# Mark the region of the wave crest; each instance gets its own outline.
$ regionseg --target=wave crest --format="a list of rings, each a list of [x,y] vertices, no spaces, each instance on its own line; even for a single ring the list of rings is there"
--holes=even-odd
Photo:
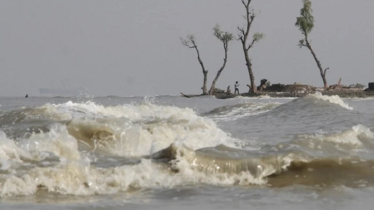
[[[323,93],[317,92],[315,94],[311,94],[305,97],[308,98],[313,98],[318,100],[322,100],[333,104],[336,104],[344,108],[349,110],[353,110],[353,108],[351,107],[340,98],[339,96],[335,95],[331,96],[323,95],[321,94]]]

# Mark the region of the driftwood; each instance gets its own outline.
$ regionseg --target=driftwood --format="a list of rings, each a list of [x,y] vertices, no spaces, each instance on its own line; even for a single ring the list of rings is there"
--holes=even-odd
[[[190,98],[190,96],[185,94],[181,92],[180,92],[183,97]]]

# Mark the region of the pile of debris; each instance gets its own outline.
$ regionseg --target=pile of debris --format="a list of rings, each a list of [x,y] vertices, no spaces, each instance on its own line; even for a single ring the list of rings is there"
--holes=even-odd
[[[374,82],[372,82],[368,84],[368,88],[364,90],[367,91],[374,91]]]
[[[325,95],[338,95],[342,97],[374,97],[374,82],[368,84],[368,88],[364,90],[365,85],[359,84],[359,83],[346,86],[341,84],[341,77],[337,84],[331,85],[326,89],[322,88],[317,88],[313,86],[298,83],[290,84],[282,84],[280,83],[271,85],[267,79],[262,79],[260,84],[257,88],[257,92],[255,93],[251,92],[250,85],[246,85],[249,87],[249,93],[239,94],[243,96],[249,96],[251,97],[256,96],[267,95],[273,97],[301,97],[309,94],[313,94],[317,91],[321,92]],[[238,95],[232,93],[229,85],[226,91],[216,88],[214,92],[215,97],[221,99],[232,98]]]
[[[312,86],[308,85],[304,85],[299,83],[289,84],[288,85],[277,83],[279,84],[273,84],[270,86],[265,88],[263,91],[268,92],[279,92],[277,93],[285,92],[290,94],[294,96],[301,96],[314,93],[316,92],[316,88]]]

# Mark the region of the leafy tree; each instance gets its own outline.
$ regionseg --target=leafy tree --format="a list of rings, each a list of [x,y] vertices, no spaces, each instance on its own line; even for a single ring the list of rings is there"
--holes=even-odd
[[[198,56],[198,60],[201,66],[204,78],[203,81],[203,95],[213,95],[214,93],[215,85],[220,75],[226,66],[228,54],[228,43],[233,40],[233,36],[231,33],[227,32],[221,30],[219,25],[216,25],[213,29],[215,37],[222,42],[224,50],[224,61],[221,67],[218,71],[214,80],[213,81],[210,89],[208,93],[207,89],[207,85],[206,87],[208,70],[206,70],[201,58],[200,55],[195,39],[193,35],[189,35],[185,38],[181,38],[181,41],[183,45],[196,50]]]
[[[300,11],[300,15],[297,19],[295,26],[297,26],[301,32],[304,36],[304,38],[300,40],[298,45],[300,48],[305,47],[307,47],[310,51],[320,71],[320,74],[322,78],[324,85],[325,90],[328,86],[326,78],[326,73],[329,68],[327,68],[323,70],[322,66],[315,53],[311,45],[308,37],[310,33],[314,27],[314,18],[312,14],[312,4],[310,0],[303,0],[303,6]]]
[[[251,12],[250,9],[250,4],[253,0],[243,0],[241,1],[244,6],[246,11],[246,15],[243,17],[246,19],[246,23],[245,27],[238,27],[239,33],[238,38],[239,36],[238,40],[240,40],[242,44],[244,55],[250,79],[252,92],[256,92],[257,90],[255,83],[255,80],[252,67],[252,63],[250,58],[249,55],[249,51],[253,46],[254,44],[264,38],[264,34],[260,33],[255,33],[253,36],[252,40],[249,45],[248,42],[248,38],[252,24],[256,16],[256,15],[253,10]]]

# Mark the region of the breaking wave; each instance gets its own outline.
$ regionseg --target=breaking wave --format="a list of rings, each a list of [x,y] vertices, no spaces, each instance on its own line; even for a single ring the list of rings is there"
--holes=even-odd
[[[318,92],[314,93],[316,94],[311,94],[305,97],[309,98],[308,97],[316,99],[325,101],[330,103],[339,105],[340,106],[349,110],[353,110],[353,108],[351,107],[346,103],[338,96],[336,95],[330,96],[322,95],[322,93]]]
[[[77,140],[68,133],[65,125],[54,125],[49,133],[32,135],[29,139],[18,141],[9,140],[4,133],[0,133],[0,140],[3,145],[0,152],[1,163],[0,190],[1,196],[22,195],[29,195],[41,191],[45,191],[63,194],[78,195],[109,194],[143,188],[168,187],[202,183],[216,185],[265,185],[271,187],[281,187],[299,184],[315,187],[324,187],[342,185],[353,187],[363,187],[374,186],[374,179],[372,175],[374,164],[374,160],[367,158],[366,153],[374,151],[374,134],[366,127],[359,125],[337,134],[317,136],[310,135],[298,136],[294,141],[273,145],[269,145],[257,150],[247,150],[221,145],[196,149],[189,148],[182,142],[174,142],[168,147],[152,154],[139,157],[130,160],[119,156],[102,156],[92,151],[86,151],[81,149]]]
[[[325,96],[320,93],[315,93],[317,94],[312,94],[293,100],[289,102],[276,107],[264,114],[274,116],[295,116],[302,117],[308,115],[311,117],[316,115],[316,113],[323,113],[327,112],[332,113],[338,113],[350,111],[353,109],[338,96]],[[339,109],[336,108],[339,107]]]
[[[279,106],[275,103],[255,105],[249,103],[219,108],[200,116],[191,109],[157,105],[148,102],[139,104],[128,104],[116,106],[103,106],[92,102],[80,103],[46,104],[40,107],[19,109],[0,113],[0,197],[18,195],[30,195],[40,192],[49,192],[67,195],[85,195],[106,194],[150,188],[171,188],[177,186],[196,184],[227,185],[260,185],[272,187],[281,187],[299,184],[315,187],[325,187],[341,185],[352,187],[363,187],[374,186],[373,170],[374,134],[370,129],[362,125],[356,125],[341,132],[325,134],[321,133],[296,135],[292,141],[274,144],[263,144],[254,148],[240,146],[242,141],[235,139],[219,128],[211,118],[220,117],[227,119],[264,112],[276,115],[298,109],[316,109],[320,107],[335,110],[337,104],[344,103],[338,99],[333,103],[333,97],[326,100],[315,94]]]

